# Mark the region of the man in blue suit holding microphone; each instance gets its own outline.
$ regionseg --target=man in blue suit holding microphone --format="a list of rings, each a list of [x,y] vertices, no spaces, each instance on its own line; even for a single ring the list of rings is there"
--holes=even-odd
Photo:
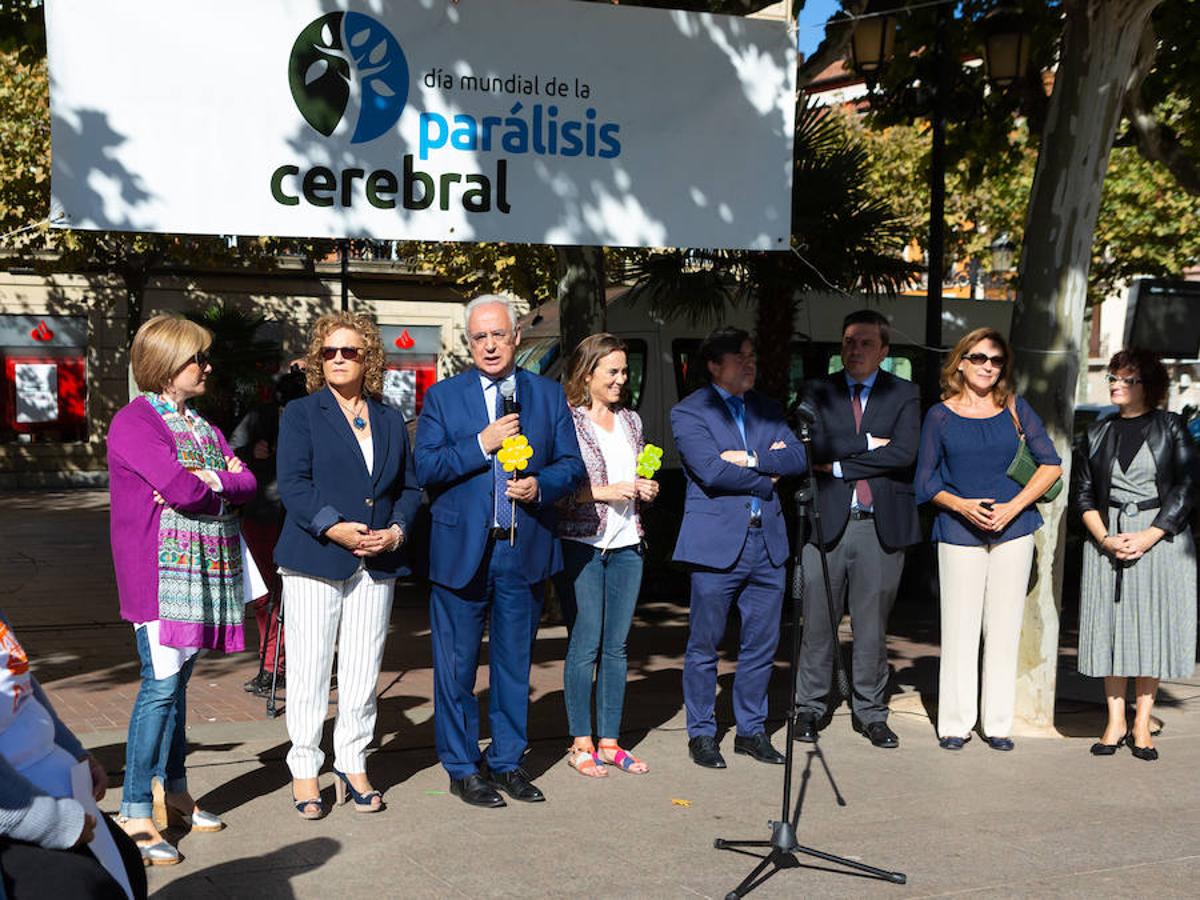
[[[586,474],[563,390],[556,382],[515,367],[515,358],[520,336],[513,310],[505,298],[484,294],[466,306],[467,337],[474,367],[429,388],[417,429],[415,447],[417,478],[430,495],[432,524],[430,563],[436,750],[450,777],[451,792],[469,804],[486,807],[505,806],[500,790],[516,800],[535,803],[545,797],[519,765],[525,748],[532,641],[541,612],[540,584],[562,567],[560,546],[554,534],[554,502],[570,493]],[[479,706],[473,690],[485,622],[489,633],[490,707],[491,742],[484,767],[479,748]],[[523,434],[534,452],[526,470],[515,480],[505,473],[497,457],[505,438]]]
[[[781,405],[752,391],[756,376],[756,357],[748,332],[725,326],[712,332],[699,347],[699,364],[705,366],[710,383],[689,395],[671,410],[672,431],[682,459],[687,482],[684,515],[673,559],[691,565],[690,627],[683,679],[690,756],[697,765],[720,769],[727,766],[718,746],[715,711],[717,648],[724,633],[730,606],[736,602],[741,618],[741,639],[732,697],[736,726],[734,750],[764,763],[781,764],[786,760],[771,744],[765,732],[768,686],[779,636],[779,625],[789,547],[787,532],[776,484],[781,477],[802,474],[807,467],[803,447],[787,426]]]

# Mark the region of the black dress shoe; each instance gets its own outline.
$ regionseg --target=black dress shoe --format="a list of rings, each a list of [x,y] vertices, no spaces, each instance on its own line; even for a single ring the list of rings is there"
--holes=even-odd
[[[1130,731],[1126,739],[1132,755],[1139,760],[1148,761],[1154,761],[1158,759],[1159,755],[1157,749],[1153,747],[1139,747],[1136,743]]]
[[[450,780],[450,790],[452,794],[461,798],[465,803],[476,806],[488,808],[503,807],[507,805],[504,800],[491,785],[479,773],[474,773],[464,778]]]
[[[1002,751],[1012,751],[1015,745],[1011,738],[1003,737],[993,737],[989,736],[984,738],[985,741],[991,749]]]
[[[1105,744],[1101,740],[1091,745],[1090,750],[1091,755],[1096,756],[1110,756],[1114,755],[1120,747],[1124,745],[1127,737],[1123,736],[1114,744]]]
[[[701,735],[691,738],[688,745],[689,754],[695,763],[703,767],[715,769],[726,769],[726,763],[719,749],[719,745],[714,736]]]
[[[734,745],[734,753],[749,755],[757,761],[770,764],[785,764],[786,757],[775,749],[763,731],[755,735],[747,737],[735,736]]]
[[[521,767],[504,773],[489,772],[488,779],[491,786],[506,793],[515,800],[523,802],[543,802],[546,798],[542,791],[532,783],[528,775]]]
[[[793,737],[795,741],[814,743],[818,740],[817,718],[811,714],[803,713],[797,714]]]
[[[860,728],[862,734],[869,739],[873,746],[880,748],[897,748],[899,744],[899,738],[883,720],[867,723]]]

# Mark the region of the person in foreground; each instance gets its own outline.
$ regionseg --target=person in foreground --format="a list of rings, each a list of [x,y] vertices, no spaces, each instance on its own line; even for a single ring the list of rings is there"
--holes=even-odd
[[[887,318],[874,310],[852,312],[844,321],[841,353],[843,371],[807,383],[805,392],[818,417],[812,428],[812,468],[820,484],[821,514],[836,616],[840,618],[848,597],[853,634],[853,724],[878,748],[896,748],[900,740],[887,723],[887,623],[905,563],[905,549],[922,539],[911,479],[920,433],[919,393],[916,385],[879,369],[889,350],[890,338]],[[804,577],[804,627],[797,684],[797,740],[816,741],[818,724],[828,713],[836,630],[831,624],[815,529],[810,528],[802,554]]]
[[[429,388],[415,434],[417,477],[430,495],[432,528],[430,541],[431,623],[434,658],[435,734],[437,755],[450,776],[450,790],[466,803],[489,808],[506,805],[498,790],[521,802],[537,802],[546,799],[519,764],[525,749],[532,644],[541,612],[541,583],[562,567],[561,549],[555,536],[556,502],[573,491],[586,475],[565,397],[558,383],[516,367],[516,349],[521,339],[513,309],[503,297],[485,294],[466,305],[465,318],[473,368]],[[492,739],[484,764],[479,747],[479,706],[474,691],[484,624],[489,634],[489,715]],[[505,438],[525,435],[533,454],[520,478],[510,478],[497,457]]]
[[[691,604],[683,683],[690,756],[697,765],[709,768],[726,768],[718,743],[715,710],[718,646],[724,634],[731,605],[736,604],[741,616],[741,636],[732,698],[737,730],[733,750],[765,763],[782,764],[786,759],[771,744],[765,732],[768,686],[779,635],[779,622],[790,547],[776,484],[781,477],[801,474],[807,469],[803,447],[786,425],[782,406],[752,390],[756,377],[756,356],[749,335],[741,329],[723,326],[707,336],[697,352],[710,381],[677,404],[671,411],[672,432],[682,459],[686,480],[684,515],[673,558],[690,566]]]
[[[93,801],[99,802],[107,792],[108,778],[103,766],[88,753],[56,713],[31,672],[28,658],[0,609],[0,896],[13,900],[31,900],[48,897],[126,900],[126,891],[114,873],[109,872],[92,849],[97,827],[104,829],[119,855],[121,874],[137,900],[147,897],[146,877],[141,855],[131,838],[102,813],[98,822],[73,795],[72,769],[85,765]]]
[[[1190,678],[1195,668],[1197,559],[1189,522],[1195,499],[1195,457],[1191,437],[1178,416],[1163,409],[1169,383],[1166,369],[1154,353],[1127,348],[1111,357],[1107,375],[1111,400],[1118,412],[1091,424],[1081,440],[1073,469],[1073,493],[1079,514],[1091,540],[1085,545],[1080,595],[1079,672],[1104,679],[1108,716],[1104,733],[1091,748],[1092,755],[1111,756],[1125,743],[1137,759],[1152,761],[1159,757],[1151,736],[1151,714],[1160,678]],[[1126,694],[1132,678],[1136,700],[1133,727],[1126,725]]]
[[[984,739],[993,750],[1011,751],[1018,649],[1026,592],[1034,554],[1034,533],[1043,523],[1034,504],[1061,476],[1061,462],[1039,418],[1026,401],[1013,395],[1010,351],[1002,334],[982,327],[965,335],[951,352],[942,370],[942,402],[929,409],[922,430],[915,485],[918,503],[932,502],[938,509],[932,536],[938,550],[942,633],[937,722],[940,747],[960,751],[979,718]],[[1038,467],[1024,487],[1006,474],[1023,434]],[[978,698],[979,649],[981,633],[984,643],[981,703]]]
[[[420,500],[403,415],[381,402],[384,355],[377,325],[367,315],[341,312],[322,316],[313,324],[306,366],[308,396],[287,403],[280,422],[277,467],[278,489],[287,515],[274,554],[282,579],[289,652],[287,726],[292,745],[287,757],[296,811],[304,819],[319,819],[327,813],[319,793],[318,776],[325,757],[319,745],[328,705],[334,648],[338,648],[338,707],[334,735],[336,794],[339,804],[351,798],[356,812],[374,813],[383,809],[382,795],[373,789],[366,772],[365,751],[374,735],[377,687],[397,577],[409,571],[399,550]]]
[[[558,533],[563,539],[564,568],[555,580],[570,636],[564,669],[564,697],[572,742],[567,763],[585,776],[604,777],[610,765],[632,774],[645,774],[649,766],[618,745],[627,673],[626,641],[639,593],[643,564],[639,505],[653,501],[659,490],[658,482],[637,476],[637,459],[645,444],[640,416],[629,407],[627,351],[624,342],[610,334],[596,334],[582,341],[569,361],[565,389],[588,479],[561,503]],[[594,670],[599,749],[594,745],[591,713]]]
[[[245,597],[242,576],[242,548],[237,517],[232,508],[253,498],[257,481],[233,453],[222,434],[187,404],[206,391],[211,335],[200,324],[162,314],[142,324],[131,346],[132,373],[142,393],[115,415],[107,437],[111,506],[111,543],[122,617],[135,625],[141,684],[129,723],[120,825],[136,840],[145,858],[153,865],[177,864],[182,857],[159,831],[176,819],[198,832],[215,832],[225,827],[218,817],[200,809],[188,791],[186,775],[186,690],[199,649],[239,652],[244,648],[243,621]]]

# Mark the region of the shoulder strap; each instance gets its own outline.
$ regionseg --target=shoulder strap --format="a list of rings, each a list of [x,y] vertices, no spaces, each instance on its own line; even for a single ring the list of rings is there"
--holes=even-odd
[[[1020,439],[1024,440],[1024,432],[1020,422],[1019,416],[1016,410],[1016,395],[1014,394],[1009,396],[1006,405],[1011,416],[1017,433]]]

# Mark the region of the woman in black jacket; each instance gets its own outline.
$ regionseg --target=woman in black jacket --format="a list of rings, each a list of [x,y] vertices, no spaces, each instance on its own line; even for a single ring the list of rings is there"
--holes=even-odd
[[[1160,408],[1166,397],[1169,375],[1154,353],[1128,348],[1111,357],[1107,379],[1116,414],[1094,422],[1083,437],[1073,469],[1073,489],[1084,526],[1092,537],[1084,549],[1079,637],[1079,669],[1082,674],[1104,678],[1108,710],[1107,728],[1090,753],[1099,756],[1112,755],[1125,742],[1135,757],[1149,761],[1158,758],[1150,734],[1151,712],[1160,678],[1189,677],[1195,669],[1196,631],[1196,552],[1189,521],[1194,501],[1195,459],[1190,435],[1178,416]],[[1133,726],[1126,730],[1127,678],[1134,678],[1136,702]]]

